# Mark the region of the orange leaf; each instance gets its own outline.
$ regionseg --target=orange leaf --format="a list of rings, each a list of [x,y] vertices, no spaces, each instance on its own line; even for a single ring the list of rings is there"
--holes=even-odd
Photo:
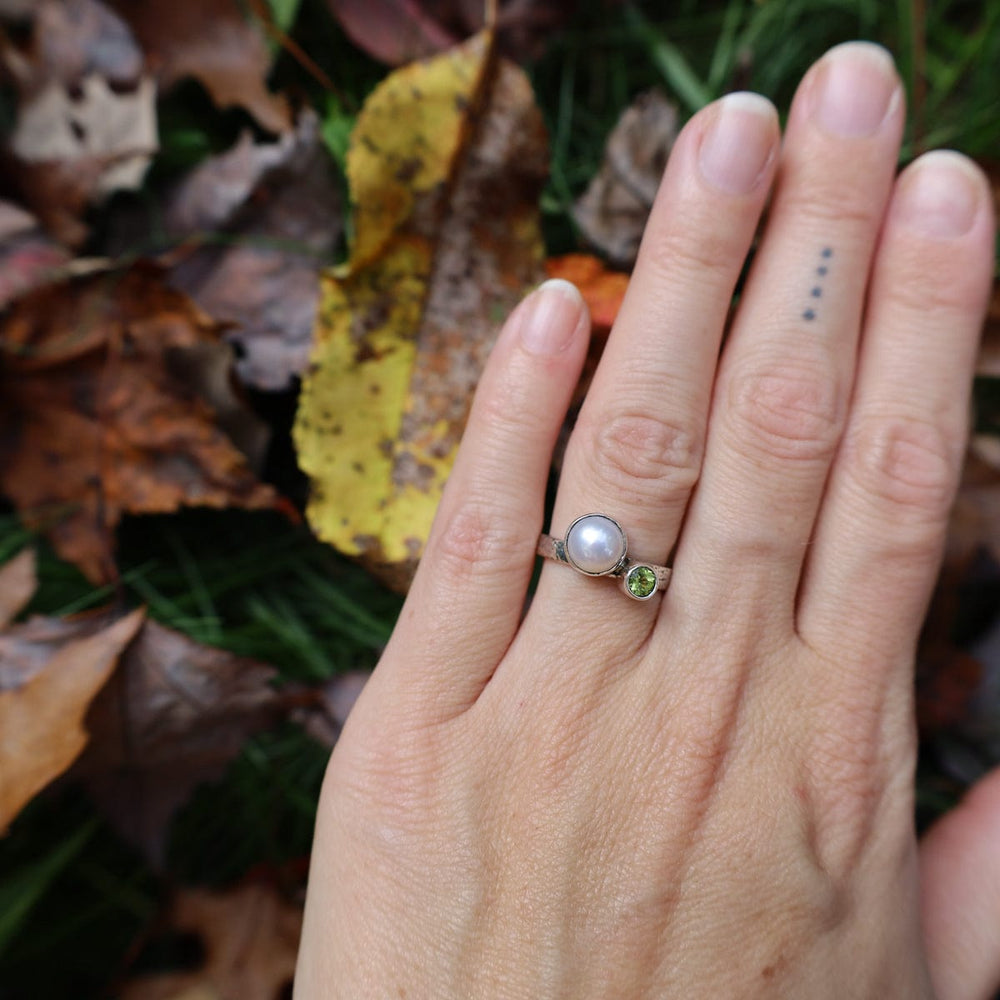
[[[19,674],[25,678],[20,684],[0,691],[0,831],[5,828],[29,800],[70,766],[89,741],[82,722],[89,705],[112,672],[124,647],[130,642],[143,622],[144,614],[140,609],[91,635],[60,642],[59,630],[66,623],[56,622],[45,636],[49,644],[56,638],[56,650],[50,654],[38,631],[46,632],[45,623],[36,622],[13,628],[0,639],[0,666],[5,674]],[[40,655],[45,658],[40,667],[34,662]]]
[[[580,291],[589,308],[595,334],[607,333],[613,324],[619,310],[629,282],[629,275],[621,272],[609,270],[600,259],[588,254],[575,253],[549,259],[545,264],[549,278],[561,278],[572,282]]]

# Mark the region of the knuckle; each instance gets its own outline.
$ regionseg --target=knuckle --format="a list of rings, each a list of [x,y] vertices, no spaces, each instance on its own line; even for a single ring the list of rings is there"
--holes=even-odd
[[[596,420],[591,433],[584,436],[593,473],[605,480],[615,489],[624,485],[649,494],[649,498],[662,498],[664,491],[686,493],[692,489],[699,475],[702,455],[702,441],[694,431],[659,417],[632,411],[618,413],[605,420]]]
[[[959,450],[949,436],[937,424],[915,417],[896,417],[891,419],[871,419],[861,424],[849,437],[847,444],[848,465],[862,491],[897,517],[904,517],[907,524],[923,522],[938,526],[946,521],[958,475],[960,459]]]
[[[686,280],[693,278],[704,283],[704,276],[723,270],[727,271],[744,256],[745,250],[741,241],[737,239],[739,228],[727,225],[721,228],[706,221],[700,226],[685,227],[683,231],[672,230],[665,233],[644,251],[645,262],[667,281]]]
[[[453,510],[445,512],[434,542],[433,550],[437,568],[446,580],[453,584],[462,582],[474,575],[483,577],[520,563],[516,556],[530,546],[531,540],[514,522],[519,519],[503,517],[482,500],[471,498],[463,501]]]
[[[902,248],[893,266],[893,280],[886,282],[886,300],[888,308],[916,317],[921,326],[942,323],[942,317],[966,317],[977,308],[981,298],[982,278],[962,255],[944,253],[936,247],[915,246]]]
[[[859,201],[859,193],[871,191],[870,185],[859,183],[857,177],[850,172],[811,177],[808,184],[802,183],[794,190],[786,191],[782,208],[785,217],[800,219],[811,229],[821,228],[827,231],[834,225],[839,233],[848,230],[874,231],[881,222],[882,204],[880,199],[873,197]]]
[[[741,442],[748,439],[758,449],[767,455],[783,459],[826,460],[832,455],[838,443],[842,422],[843,403],[837,386],[831,377],[802,366],[737,374],[731,382],[728,400]]]

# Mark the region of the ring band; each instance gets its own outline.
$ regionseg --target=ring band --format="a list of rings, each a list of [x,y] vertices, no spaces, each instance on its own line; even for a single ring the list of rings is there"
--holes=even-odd
[[[658,592],[666,589],[672,572],[670,567],[628,558],[627,537],[619,522],[607,515],[595,512],[578,517],[569,526],[563,539],[542,533],[537,548],[538,555],[566,564],[584,575],[598,577],[608,576],[618,578],[625,594],[636,600],[649,600]]]

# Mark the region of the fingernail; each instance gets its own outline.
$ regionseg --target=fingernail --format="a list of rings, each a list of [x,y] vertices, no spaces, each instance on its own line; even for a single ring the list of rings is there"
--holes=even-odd
[[[718,102],[716,116],[703,138],[699,154],[699,163],[703,174],[710,183],[729,194],[748,194],[761,179],[774,155],[777,145],[778,123],[776,111],[767,99],[752,93],[732,93]]]
[[[523,314],[520,319],[520,336],[525,349],[533,354],[552,356],[560,353],[569,345],[581,321],[585,308],[584,300],[575,285],[563,279],[550,279],[541,284],[523,303]]]
[[[874,134],[901,98],[901,89],[891,55],[880,46],[866,42],[851,42],[833,48],[819,63],[811,90],[811,111],[816,121],[829,132],[841,137],[862,137]]]
[[[976,168],[960,154],[943,150],[924,154],[908,168],[900,179],[893,205],[893,214],[919,234],[938,239],[954,239],[967,233],[973,225],[980,206],[983,185]]]

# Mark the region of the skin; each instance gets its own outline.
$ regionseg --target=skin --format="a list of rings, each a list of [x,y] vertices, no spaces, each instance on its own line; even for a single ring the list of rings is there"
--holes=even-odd
[[[987,1000],[1000,981],[1000,778],[994,774],[918,846],[913,827],[915,739],[912,678],[916,638],[934,580],[964,452],[971,375],[992,272],[994,225],[986,179],[957,153],[929,153],[895,177],[905,106],[889,56],[872,45],[837,47],[802,80],[781,142],[775,111],[761,98],[733,96],[696,114],[678,139],[653,209],[629,291],[568,448],[550,529],[559,537],[577,515],[604,510],[626,526],[630,554],[675,567],[669,590],[645,603],[631,602],[616,585],[547,561],[527,616],[523,614],[553,447],[586,351],[589,322],[578,294],[549,282],[520,305],[502,331],[475,400],[465,440],[400,621],[333,754],[322,794],[295,995],[298,1000],[341,998],[574,998],[843,998]],[[751,272],[720,353],[731,295],[769,195],[770,206]]]

